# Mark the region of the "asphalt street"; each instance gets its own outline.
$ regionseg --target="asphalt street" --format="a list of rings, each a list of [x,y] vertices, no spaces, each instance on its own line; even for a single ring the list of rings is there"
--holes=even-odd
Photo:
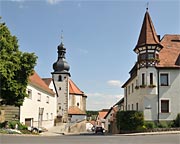
[[[56,136],[22,136],[4,135],[0,135],[0,144],[180,144],[180,134],[164,134],[162,135],[141,135],[135,136],[115,135],[86,135],[66,136],[62,136],[64,135]]]

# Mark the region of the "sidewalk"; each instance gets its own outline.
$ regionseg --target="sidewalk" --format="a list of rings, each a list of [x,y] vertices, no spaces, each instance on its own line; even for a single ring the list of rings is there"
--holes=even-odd
[[[122,134],[114,134],[116,135],[129,136],[134,136],[147,135],[157,135],[170,134],[180,134],[180,131],[163,131],[159,132],[148,132],[140,133],[136,133]]]
[[[53,128],[47,129],[49,130],[41,133],[39,134],[42,136],[59,136],[64,135],[66,126],[66,124],[62,123],[61,125],[52,127]]]

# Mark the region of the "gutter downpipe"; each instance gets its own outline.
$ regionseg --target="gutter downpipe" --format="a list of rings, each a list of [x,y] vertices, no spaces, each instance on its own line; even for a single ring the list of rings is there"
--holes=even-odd
[[[159,109],[159,98],[160,100],[159,95],[159,69],[157,69],[157,90],[158,94],[157,92],[158,104],[158,111],[157,120],[159,124],[159,114],[160,116]]]

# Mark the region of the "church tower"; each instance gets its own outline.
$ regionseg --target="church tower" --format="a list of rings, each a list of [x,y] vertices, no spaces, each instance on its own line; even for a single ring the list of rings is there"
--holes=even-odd
[[[53,65],[54,72],[52,72],[52,78],[55,89],[57,96],[57,115],[62,121],[63,122],[67,122],[68,120],[68,109],[69,105],[68,101],[69,97],[69,81],[70,73],[69,71],[70,67],[67,62],[65,57],[66,49],[62,41],[62,36],[61,38],[61,42],[59,46],[58,44],[57,50],[58,48],[57,54],[58,52],[58,58],[57,60]]]

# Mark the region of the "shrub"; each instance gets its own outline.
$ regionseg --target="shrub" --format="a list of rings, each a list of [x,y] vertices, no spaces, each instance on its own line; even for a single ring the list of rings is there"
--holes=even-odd
[[[14,129],[16,128],[16,124],[17,125],[19,130],[23,130],[27,129],[27,126],[22,124],[18,121],[12,121],[8,122],[8,124],[9,128]]]
[[[176,119],[174,121],[174,126],[176,127],[180,127],[180,113],[178,113]]]
[[[5,128],[6,127],[8,122],[7,121],[3,121],[5,122],[0,123],[0,128]]]
[[[136,111],[119,111],[116,116],[117,122],[117,128],[120,130],[136,130],[140,128],[141,127],[143,128],[144,121],[144,117],[142,112]]]
[[[157,128],[168,128],[169,126],[168,127],[168,122],[164,121],[159,121],[161,122],[157,123],[156,127],[157,125]]]
[[[17,121],[9,121],[8,123],[8,127],[12,129],[15,129],[16,123],[17,125]]]
[[[155,123],[152,121],[147,121],[143,124],[145,125],[147,129],[152,129],[156,127]]]

